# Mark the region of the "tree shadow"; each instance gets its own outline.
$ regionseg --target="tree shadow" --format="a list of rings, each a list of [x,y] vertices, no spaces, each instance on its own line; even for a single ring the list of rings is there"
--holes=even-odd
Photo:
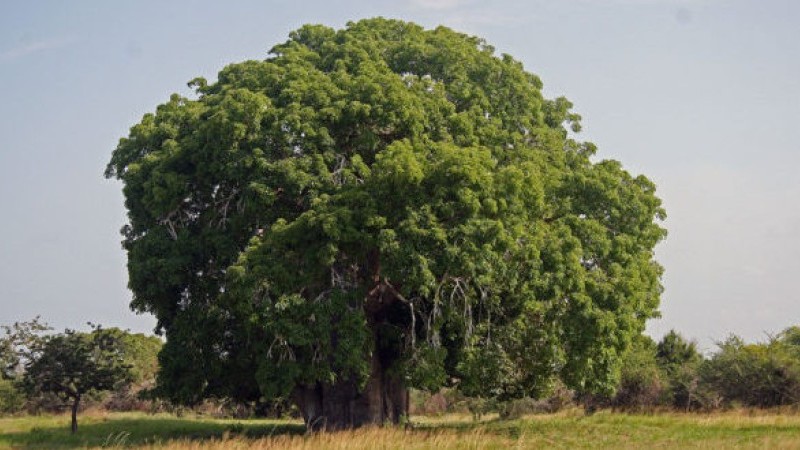
[[[80,424],[77,434],[71,434],[67,423],[63,426],[35,427],[26,432],[0,433],[0,443],[7,444],[14,448],[26,449],[47,448],[79,448],[103,446],[137,446],[163,443],[174,440],[186,440],[193,441],[219,439],[226,437],[238,437],[253,439],[282,435],[299,435],[305,433],[304,424],[281,421],[250,420],[234,421],[219,421],[203,419],[188,419],[173,417],[143,417],[141,418],[111,418],[98,422]]]
[[[494,416],[493,418],[473,420],[447,420],[431,422],[412,423],[412,430],[422,432],[441,432],[445,431],[454,433],[460,435],[472,433],[479,431],[480,433],[513,439],[518,439],[524,430],[519,420],[499,418]],[[528,422],[524,425],[527,428],[540,426],[537,422]]]
[[[414,422],[412,417],[412,430],[425,432],[438,431],[449,431],[460,434],[473,432],[479,429],[486,432],[491,432],[494,434],[509,434],[514,432],[517,426],[507,420],[497,418],[473,420],[445,420],[433,422]]]
[[[26,449],[58,448],[65,449],[92,447],[115,447],[142,446],[167,443],[171,441],[200,441],[217,440],[227,437],[233,438],[256,439],[286,435],[303,435],[307,431],[302,422],[258,419],[254,420],[219,420],[200,418],[184,418],[164,416],[112,417],[91,421],[85,419],[74,436],[70,433],[68,418],[60,425],[37,426],[28,431],[4,433],[0,430],[0,447],[4,444],[13,448]],[[415,423],[406,431],[423,434],[446,431],[458,434],[469,434],[479,429],[488,435],[504,436],[512,438],[519,436],[520,430],[519,424],[499,419],[475,421],[443,421]]]

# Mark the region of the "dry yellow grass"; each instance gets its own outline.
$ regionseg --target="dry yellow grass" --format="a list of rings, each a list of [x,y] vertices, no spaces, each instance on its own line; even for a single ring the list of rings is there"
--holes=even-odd
[[[143,448],[178,450],[219,449],[298,450],[347,450],[434,449],[508,449],[519,445],[522,441],[492,434],[480,429],[461,434],[444,431],[406,431],[398,429],[365,428],[359,430],[298,436],[290,436],[284,435],[252,440],[236,437],[224,436],[220,439],[200,442],[196,441],[173,441],[168,443],[151,445]]]

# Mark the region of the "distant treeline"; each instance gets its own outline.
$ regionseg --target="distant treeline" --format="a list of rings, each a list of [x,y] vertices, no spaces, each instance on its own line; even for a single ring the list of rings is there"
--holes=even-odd
[[[800,406],[800,327],[791,327],[761,343],[747,343],[739,337],[733,335],[718,343],[716,351],[704,356],[697,349],[696,343],[688,340],[675,331],[671,331],[658,342],[645,335],[638,336],[624,355],[618,384],[614,393],[606,396],[592,396],[568,389],[557,381],[548,395],[541,399],[526,398],[501,402],[484,399],[465,398],[454,390],[444,390],[432,395],[416,392],[412,401],[412,410],[425,414],[453,411],[470,411],[477,416],[489,412],[499,412],[502,417],[516,417],[524,414],[554,412],[568,406],[583,406],[590,412],[602,408],[640,412],[660,410],[705,411],[742,407],[764,408],[786,406]]]
[[[112,410],[144,410],[152,408],[154,404],[145,394],[154,386],[158,367],[158,354],[162,346],[161,338],[90,324],[92,332],[79,332],[68,329],[60,333],[54,333],[51,328],[37,318],[30,321],[0,326],[0,414],[59,412],[73,406],[82,408],[100,408]]]
[[[748,343],[733,335],[718,343],[716,351],[705,357],[698,352],[695,343],[688,341],[675,331],[671,331],[657,343],[647,336],[640,336],[625,356],[619,385],[615,395],[601,401],[603,405],[620,408],[637,409],[665,406],[683,410],[710,410],[737,406],[754,407],[770,407],[800,404],[800,327],[791,327],[761,343]]]
[[[413,391],[411,413],[431,414],[453,411],[471,411],[475,416],[498,411],[502,417],[516,417],[523,414],[553,412],[568,406],[583,406],[590,412],[600,408],[634,411],[669,409],[684,411],[706,411],[735,407],[770,407],[800,405],[800,327],[791,327],[764,342],[748,344],[736,335],[718,343],[717,350],[708,355],[701,354],[694,343],[673,330],[657,342],[644,334],[636,338],[624,356],[616,392],[605,396],[592,396],[568,389],[557,381],[542,399],[526,398],[499,402],[490,399],[468,398],[451,388],[432,393]],[[81,408],[97,408],[117,411],[136,410],[145,411],[183,411],[152,396],[158,370],[158,353],[163,345],[161,339],[118,329],[93,326],[92,331],[84,333],[68,330],[56,333],[37,319],[2,326],[3,333],[0,337],[0,414],[59,412],[70,407],[70,396],[53,380],[65,376],[65,385],[78,382],[46,365],[50,357],[60,369],[64,359],[81,352],[100,382],[93,380],[82,399]],[[198,407],[201,411],[222,415],[246,416],[292,414],[293,407],[283,402],[266,402],[261,405],[239,405],[221,398]],[[112,378],[109,366],[117,370]]]

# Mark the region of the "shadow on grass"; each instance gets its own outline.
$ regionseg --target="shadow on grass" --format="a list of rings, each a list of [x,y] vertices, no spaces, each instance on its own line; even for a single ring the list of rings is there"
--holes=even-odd
[[[176,440],[202,440],[219,439],[225,436],[234,436],[254,439],[279,435],[297,435],[305,433],[305,428],[302,424],[289,422],[256,420],[252,421],[224,422],[204,419],[164,417],[144,417],[140,418],[111,418],[97,422],[80,424],[77,434],[71,434],[67,424],[60,426],[35,427],[26,432],[0,433],[0,447],[4,444],[16,448],[26,449],[43,448],[78,448],[102,446],[136,446],[161,443]]]
[[[68,418],[61,424],[48,423],[33,427],[30,431],[0,432],[0,448],[7,446],[23,449],[59,448],[66,449],[92,447],[117,447],[138,446],[167,443],[171,441],[206,441],[230,437],[253,439],[285,435],[303,435],[307,431],[302,423],[276,420],[218,420],[199,418],[181,418],[165,416],[111,417],[106,418],[84,419],[75,435],[70,434]],[[444,421],[432,423],[415,423],[409,431],[413,433],[450,432],[457,434],[469,434],[478,428],[490,435],[516,437],[519,433],[519,426],[497,419],[485,421]]]
[[[62,424],[48,423],[33,427],[30,431],[4,432],[0,429],[0,447],[6,446],[23,449],[52,448],[119,447],[161,444],[173,441],[199,441],[218,440],[224,437],[239,437],[249,439],[256,439],[273,436],[306,434],[303,423],[274,420],[217,420],[201,418],[182,418],[166,416],[111,417],[105,418],[84,419],[75,435],[70,434],[67,417]],[[522,425],[517,421],[494,419],[475,421],[442,421],[415,423],[412,417],[413,427],[406,431],[423,434],[449,432],[458,435],[470,434],[478,430],[483,433],[500,437],[519,438]]]
[[[515,439],[519,437],[521,432],[521,428],[518,421],[498,418],[484,419],[474,421],[465,421],[461,420],[453,421],[443,421],[416,423],[412,422],[414,431],[427,432],[451,432],[460,435],[473,433],[477,430],[486,434]]]

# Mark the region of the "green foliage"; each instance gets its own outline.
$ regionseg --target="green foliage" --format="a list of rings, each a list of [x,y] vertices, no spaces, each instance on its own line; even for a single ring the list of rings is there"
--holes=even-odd
[[[129,380],[121,386],[117,386],[110,395],[103,395],[102,401],[105,408],[116,411],[147,410],[153,408],[152,399],[152,390],[155,386],[158,369],[158,355],[163,345],[162,340],[158,337],[125,331],[114,328],[105,330],[118,340],[124,363],[129,367]]]
[[[669,394],[672,405],[678,408],[687,409],[702,405],[698,396],[699,380],[698,369],[702,361],[702,357],[697,351],[695,342],[686,341],[680,334],[671,329],[658,344],[656,351],[656,358],[668,382]]]
[[[130,366],[125,363],[119,336],[117,330],[105,330],[98,327],[92,333],[79,333],[68,329],[62,334],[51,335],[46,338],[40,348],[36,349],[31,360],[27,362],[24,375],[24,384],[33,392],[52,392],[66,399],[72,399],[96,390],[109,390],[130,379]]]
[[[648,319],[658,313],[661,267],[653,260],[653,249],[666,233],[656,222],[665,216],[652,181],[628,174],[617,161],[591,161],[595,146],[569,137],[581,127],[567,99],[544,99],[541,81],[508,55],[497,56],[485,41],[440,27],[430,31],[402,21],[370,18],[338,30],[306,25],[271,50],[268,59],[228,65],[214,83],[193,79],[194,99],[175,95],[134,126],[114,151],[105,175],[123,180],[129,223],[123,230],[134,310],[155,314],[168,339],[160,355],[159,385],[163,395],[188,405],[213,396],[250,400],[288,395],[294,385],[364,383],[372,360],[427,390],[451,381],[476,395],[510,398],[542,394],[555,376],[584,391],[611,392],[619,376],[620,357]]]
[[[0,415],[17,413],[23,409],[25,402],[24,393],[19,390],[13,381],[6,379],[0,378]]]
[[[260,362],[256,376],[263,393],[268,398],[287,396],[296,383],[310,384],[318,380],[324,380],[332,385],[340,377],[347,378],[354,377],[363,382],[367,380],[370,344],[366,334],[368,329],[363,315],[351,312],[348,307],[353,298],[341,292],[336,292],[324,301],[307,302],[300,296],[285,297],[275,304],[273,310],[266,311],[260,323],[274,339],[259,357]]]
[[[30,395],[55,394],[64,401],[72,403],[73,434],[77,428],[76,414],[81,399],[98,391],[110,390],[130,381],[130,367],[125,361],[120,331],[116,329],[106,330],[98,326],[90,333],[79,333],[68,329],[61,334],[47,336],[39,346],[33,350],[30,358],[26,363],[22,382]]]
[[[778,337],[764,344],[747,344],[735,335],[718,344],[720,349],[701,367],[702,382],[721,395],[726,403],[736,402],[748,406],[764,407],[793,404],[800,402],[800,357],[794,339],[794,329],[790,329]]]
[[[665,390],[665,377],[658,364],[656,353],[656,344],[648,336],[638,336],[625,354],[623,359],[620,383],[616,393],[611,402],[612,406],[625,409],[640,410],[653,408],[662,402]]]
[[[155,336],[149,336],[139,333],[132,333],[113,328],[103,330],[118,336],[121,346],[121,351],[126,365],[130,366],[130,382],[137,384],[145,384],[150,381],[154,381],[158,370],[158,354],[163,345],[162,340]]]
[[[777,336],[777,340],[784,345],[788,346],[787,350],[792,351],[796,351],[800,350],[800,326],[793,326],[788,328],[783,331]]]
[[[697,365],[702,359],[696,348],[696,343],[687,341],[678,333],[674,330],[669,331],[658,344],[656,350],[656,357],[660,366],[668,373],[672,373],[678,371],[683,365]]]

